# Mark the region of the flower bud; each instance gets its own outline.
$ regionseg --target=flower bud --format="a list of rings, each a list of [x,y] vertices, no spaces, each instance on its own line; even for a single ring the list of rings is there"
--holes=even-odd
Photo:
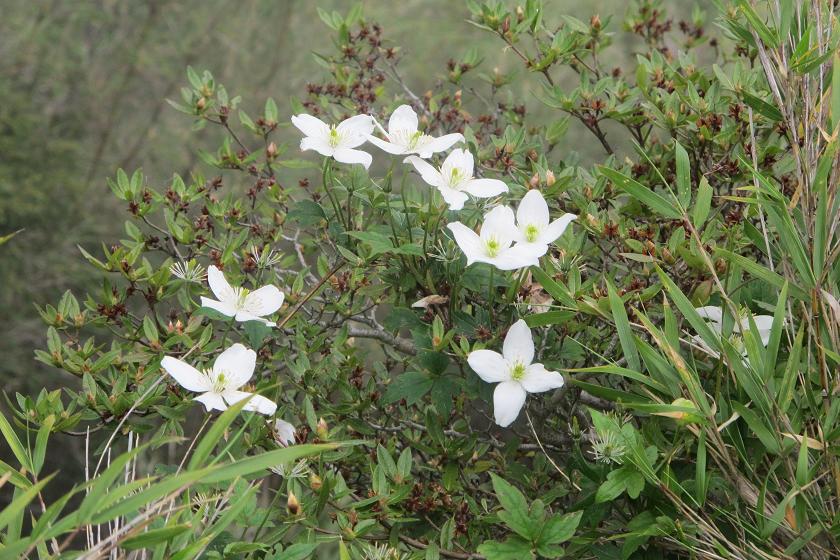
[[[593,30],[598,31],[596,30],[600,30],[602,24],[600,18],[599,14],[595,14],[591,17],[590,22],[590,24]]]
[[[593,196],[593,191],[591,186],[590,185],[586,185],[583,190],[583,194],[586,199],[588,200],[592,200]]]
[[[662,250],[661,254],[664,261],[668,264],[673,264],[677,261],[676,260],[671,252],[668,248],[669,247],[664,247]]]
[[[520,23],[524,20],[524,10],[522,6],[518,5],[515,10],[516,15],[517,19],[517,22]]]
[[[266,149],[266,154],[269,159],[273,159],[277,154],[278,148],[277,150],[277,146],[274,141],[270,142]]]
[[[326,422],[323,418],[320,418],[317,424],[316,429],[316,433],[318,437],[322,440],[328,440],[328,426]]]
[[[721,258],[720,258],[715,261],[715,269],[718,274],[722,274],[726,272],[727,268],[727,264],[726,261]]]
[[[545,176],[545,181],[546,185],[550,187],[551,186],[556,182],[556,178],[552,170],[547,170]]]
[[[206,99],[202,96],[196,103],[196,107],[199,111],[203,110],[206,106]]]
[[[529,179],[529,184],[531,188],[535,188],[540,184],[540,180],[539,175],[540,174],[536,173]]]
[[[309,482],[310,488],[314,491],[318,491],[322,488],[323,482],[321,478],[316,474],[313,473],[310,477]]]
[[[300,513],[301,509],[300,503],[296,497],[293,492],[290,491],[288,495],[287,502],[287,510],[290,515],[296,516]]]

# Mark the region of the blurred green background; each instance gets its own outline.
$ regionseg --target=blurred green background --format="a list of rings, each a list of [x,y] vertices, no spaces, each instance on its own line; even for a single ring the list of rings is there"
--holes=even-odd
[[[196,149],[212,147],[211,131],[194,132],[188,117],[171,109],[164,99],[178,99],[187,66],[210,70],[232,95],[242,95],[244,110],[255,115],[269,95],[277,101],[282,113],[289,114],[289,97],[303,94],[305,82],[319,80],[321,71],[311,51],[330,51],[330,33],[317,16],[316,7],[347,11],[356,1],[301,0],[183,1],[53,0],[5,1],[0,33],[0,236],[21,229],[25,230],[0,249],[0,380],[8,393],[61,385],[55,375],[36,374],[46,368],[33,361],[33,348],[44,346],[44,329],[34,305],[55,302],[67,288],[79,292],[92,281],[91,271],[75,246],[80,244],[91,250],[121,235],[125,209],[116,204],[105,181],[120,167],[130,171],[141,167],[152,184],[163,184],[175,171],[185,177],[199,164]],[[402,47],[402,72],[411,86],[423,92],[444,74],[446,61],[476,46],[485,56],[483,68],[512,68],[518,63],[496,38],[468,24],[466,4],[458,0],[363,1],[365,17],[383,24],[385,40]],[[590,1],[547,0],[547,9],[554,13],[576,15],[586,22],[593,13],[614,17],[613,30],[619,31],[626,5],[623,0]],[[598,144],[578,129],[570,129],[570,145],[585,156],[598,154]],[[612,49],[616,62],[633,62],[633,38],[621,33],[621,43]],[[535,82],[525,77],[514,87],[532,107]],[[688,14],[693,3],[667,3]],[[287,140],[297,139],[292,131],[285,130]]]

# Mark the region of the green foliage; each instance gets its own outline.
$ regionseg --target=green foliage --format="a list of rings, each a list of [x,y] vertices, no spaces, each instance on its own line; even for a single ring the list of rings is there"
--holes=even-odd
[[[520,70],[483,67],[495,51],[470,50],[423,83],[420,96],[400,75],[400,47],[360,11],[318,10],[336,48],[315,58],[325,72],[291,107],[333,123],[363,112],[384,123],[397,105],[411,103],[427,135],[462,132],[480,177],[504,179],[510,192],[490,199],[471,199],[456,213],[398,157],[377,152],[370,170],[299,152],[278,135],[288,116],[282,103],[236,97],[208,71],[191,68],[173,108],[222,139],[196,152],[203,165],[188,177],[117,170],[107,184],[128,215],[119,240],[78,249],[98,283],[82,297],[68,290],[57,304],[38,307],[49,330],[36,359],[76,381],[60,390],[18,397],[0,423],[9,454],[0,475],[11,495],[0,515],[2,554],[45,557],[146,550],[156,557],[517,559],[522,558],[837,558],[838,437],[837,369],[840,363],[840,263],[837,127],[836,18],[830,6],[732,2],[714,14],[722,33],[710,36],[706,13],[699,8],[674,27],[662,1],[644,0],[629,5],[620,34],[611,18],[594,14],[587,22],[529,0],[523,6],[469,0],[470,24],[517,56]],[[457,221],[476,229],[486,209],[541,191],[553,215],[576,214],[574,225],[530,268],[503,272],[483,263],[468,265],[445,225]],[[502,349],[506,330],[521,317],[532,328],[538,361],[566,375],[563,388],[528,395],[523,414],[505,430],[491,421],[498,396],[467,364],[473,351]],[[202,417],[190,393],[160,366],[165,355],[206,368],[235,341],[257,351],[257,374],[246,389],[278,403],[271,420],[246,411],[246,400]],[[209,306],[204,270],[216,265],[234,287],[279,286],[286,298],[271,327],[254,320],[238,322]],[[57,438],[84,437],[88,472],[70,492],[47,495],[56,478],[45,466]],[[561,146],[588,133],[604,152],[591,160]],[[633,66],[612,69],[605,61],[624,41],[638,54]],[[516,86],[531,81],[541,107],[527,105]],[[294,445],[285,446],[278,418],[298,428]]]

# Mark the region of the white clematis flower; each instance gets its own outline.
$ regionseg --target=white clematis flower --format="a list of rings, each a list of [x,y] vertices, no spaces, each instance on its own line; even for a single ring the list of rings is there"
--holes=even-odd
[[[498,426],[507,427],[516,419],[525,402],[527,393],[539,393],[564,386],[564,378],[560,373],[547,370],[542,364],[533,363],[535,349],[531,332],[524,320],[520,320],[510,327],[503,344],[503,353],[487,350],[475,350],[468,355],[468,365],[487,383],[499,383],[494,392],[494,417]]]
[[[484,221],[478,234],[460,222],[454,222],[446,225],[452,232],[456,242],[467,258],[467,266],[477,262],[481,262],[490,264],[501,270],[512,270],[538,264],[540,255],[546,251],[539,252],[540,246],[532,247],[525,244],[512,245],[518,235],[515,223],[513,210],[506,206],[497,206],[485,215]]]
[[[249,381],[253,374],[256,363],[256,353],[238,342],[219,354],[210,370],[200,371],[182,360],[169,356],[163,358],[160,365],[182,386],[187,390],[202,393],[194,399],[204,404],[207,411],[216,410],[222,411],[243,399],[251,397],[243,409],[267,415],[273,415],[277,408],[274,402],[262,396],[238,390]]]
[[[403,155],[416,154],[423,158],[429,158],[435,153],[445,151],[457,143],[465,141],[463,135],[459,133],[448,134],[437,138],[425,134],[418,130],[419,121],[416,112],[408,105],[400,105],[392,114],[388,123],[388,130],[386,131],[377,123],[378,127],[385,137],[383,140],[371,134],[367,140],[388,153],[396,155]]]
[[[296,428],[292,424],[281,419],[277,419],[274,425],[274,440],[280,445],[287,446],[295,443]]]
[[[441,167],[437,169],[419,157],[410,155],[405,161],[412,164],[426,183],[438,189],[448,206],[450,210],[461,210],[469,195],[479,198],[489,198],[508,191],[508,187],[503,181],[495,179],[479,179],[473,177],[474,165],[474,157],[468,150],[455,149],[447,156]]]
[[[705,319],[708,325],[719,337],[723,334],[723,309],[718,306],[705,306],[694,309],[701,318]],[[733,326],[733,333],[730,342],[741,350],[746,362],[747,352],[743,342],[743,333],[751,330],[748,311],[740,316]],[[752,317],[757,329],[757,333],[762,345],[766,346],[769,342],[774,318],[768,315],[753,315]],[[720,357],[720,353],[709,347],[699,335],[693,335],[692,340],[706,353],[715,357]]]
[[[208,283],[213,293],[219,300],[215,300],[205,297],[201,297],[201,306],[211,308],[229,317],[234,317],[236,321],[244,322],[255,320],[263,322],[268,326],[275,326],[275,323],[266,320],[262,316],[271,315],[283,305],[284,295],[276,286],[268,285],[253,291],[243,288],[233,288],[226,280],[223,273],[216,267],[212,265],[208,268]]]
[[[549,208],[541,192],[537,190],[529,190],[519,203],[516,215],[518,233],[517,242],[530,245],[535,248],[539,246],[545,247],[541,254],[547,252],[548,245],[557,240],[564,232],[571,222],[578,217],[573,214],[567,213],[552,222],[550,219]]]
[[[300,142],[300,149],[304,151],[313,150],[326,157],[332,157],[337,161],[350,164],[362,164],[367,170],[372,162],[372,157],[369,153],[355,149],[365,143],[368,137],[374,131],[374,119],[368,115],[357,115],[349,118],[336,125],[331,126],[313,116],[306,114],[301,114],[291,117],[292,124],[306,135]]]

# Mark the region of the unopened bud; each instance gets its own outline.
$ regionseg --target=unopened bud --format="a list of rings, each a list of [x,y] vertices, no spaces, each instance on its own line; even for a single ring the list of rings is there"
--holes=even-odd
[[[277,146],[274,141],[270,142],[266,149],[266,154],[269,159],[273,159],[277,154]]]
[[[510,18],[505,18],[505,20],[503,21],[501,29],[502,33],[507,33],[510,29]]]
[[[592,200],[593,196],[593,191],[591,186],[590,185],[586,185],[583,190],[583,194],[586,199],[588,200]]]
[[[316,474],[311,474],[309,481],[310,488],[314,491],[318,491],[322,488],[323,483],[322,479]]]
[[[715,260],[715,269],[718,274],[722,274],[726,272],[727,268],[727,263],[722,258]]]
[[[664,247],[661,252],[662,257],[664,261],[668,264],[673,264],[676,260],[671,252],[668,247]]]
[[[524,10],[521,5],[518,5],[515,10],[517,21],[521,23],[524,19]]]
[[[529,179],[529,184],[531,188],[535,188],[540,184],[540,180],[539,175],[540,174],[536,173]]]
[[[299,500],[296,497],[293,492],[290,491],[288,495],[287,502],[287,510],[289,514],[293,516],[297,516],[300,512],[301,508]]]
[[[203,96],[196,102],[196,108],[199,110],[203,110],[206,106],[206,100]]]
[[[594,14],[590,19],[590,23],[591,27],[595,30],[600,30],[602,24],[601,23],[600,17],[598,14]]]
[[[546,185],[550,187],[551,186],[556,182],[556,178],[552,170],[547,170],[545,176],[545,181]]]
[[[323,418],[320,418],[317,424],[316,429],[316,433],[321,440],[326,440],[328,437],[328,426],[326,422]]]

